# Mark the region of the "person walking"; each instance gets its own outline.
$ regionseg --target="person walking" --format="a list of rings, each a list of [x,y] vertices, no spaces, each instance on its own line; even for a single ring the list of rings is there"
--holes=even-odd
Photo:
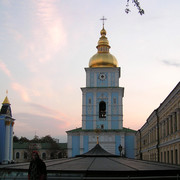
[[[33,151],[32,156],[32,160],[30,162],[28,173],[28,180],[46,180],[47,178],[46,166],[44,162],[40,158],[37,151]]]

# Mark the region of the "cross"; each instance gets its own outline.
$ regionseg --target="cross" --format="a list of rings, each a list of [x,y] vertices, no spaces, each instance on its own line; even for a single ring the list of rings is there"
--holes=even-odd
[[[8,95],[8,90],[6,90],[6,95]]]
[[[104,21],[107,20],[103,15],[103,18],[99,19],[103,21],[103,29],[104,27]]]

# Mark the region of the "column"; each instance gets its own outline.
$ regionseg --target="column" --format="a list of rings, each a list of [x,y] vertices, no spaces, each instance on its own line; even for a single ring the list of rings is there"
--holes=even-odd
[[[126,152],[125,147],[125,134],[123,132],[122,136],[120,133],[121,138],[121,142],[122,150],[122,154],[125,154],[125,150]]]
[[[107,76],[108,76],[108,87],[111,87],[111,83],[112,73],[109,72]]]
[[[68,142],[67,146],[69,147],[67,147],[68,151],[68,157],[72,157],[72,135],[68,135]]]
[[[7,164],[9,160],[9,156],[10,142],[10,126],[11,122],[9,121],[5,121],[6,128],[5,139],[5,159],[4,159]]]
[[[166,122],[166,136],[170,135],[169,134],[169,121],[167,117]]]
[[[86,129],[86,94],[83,89],[82,94],[82,129]]]
[[[119,91],[119,97],[118,102],[119,100],[118,109],[120,115],[119,119],[120,117],[119,124],[119,129],[122,129],[123,127],[123,91],[122,93],[123,89],[120,93]]]
[[[171,118],[172,117],[168,116],[169,126],[169,130],[168,128],[169,132],[169,136],[171,133]]]
[[[83,135],[80,135],[80,154],[83,154],[83,149],[84,151],[83,144]]]
[[[109,116],[107,116],[108,124],[108,129],[111,129],[111,125],[112,119],[111,120],[112,114],[112,104],[111,100],[112,96],[111,92],[108,92],[108,110]]]
[[[96,114],[97,116],[96,111],[97,106],[96,101],[96,97],[97,99],[96,95],[97,97],[96,92],[94,92],[93,95],[93,129],[96,129],[96,122],[97,118]]]
[[[97,87],[97,73],[98,72],[94,73],[94,86],[92,87]]]
[[[8,159],[13,160],[13,130],[14,122],[12,122],[11,125],[11,149],[10,158]]]
[[[177,131],[179,131],[180,129],[180,108],[178,108],[177,110],[176,108],[177,116]]]
[[[167,123],[167,135],[169,135],[169,118],[166,119]]]
[[[174,128],[175,120],[175,116],[173,111],[172,116],[172,122],[173,134],[175,131],[175,126]]]

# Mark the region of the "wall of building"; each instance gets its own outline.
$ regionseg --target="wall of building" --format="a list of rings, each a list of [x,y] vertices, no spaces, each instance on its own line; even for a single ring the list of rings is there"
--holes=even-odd
[[[4,159],[5,155],[5,147],[4,149],[5,145],[5,124],[4,117],[3,119],[1,115],[0,118],[0,162],[1,164]]]
[[[63,149],[52,149],[50,144],[46,143],[14,143],[13,154],[13,158],[16,163],[23,162],[28,162],[30,161],[32,157],[32,153],[34,150],[37,151],[41,159],[46,160],[52,159],[65,158],[67,157],[67,148]],[[60,142],[59,144],[61,144]]]
[[[177,85],[167,97],[160,105],[156,110],[154,110],[140,130],[136,133],[136,140],[137,146],[136,157],[139,159],[147,160],[152,161],[156,161],[166,163],[176,164],[180,164],[180,83],[177,84]]]
[[[120,145],[122,146],[122,150],[121,155],[130,158],[134,158],[135,156],[135,131],[130,130],[128,130],[132,132],[126,132],[126,130],[118,131],[105,131],[101,130],[97,132],[93,131],[91,132],[83,131],[80,129],[76,129],[78,130],[74,130],[75,132],[68,133],[68,157],[73,157],[77,155],[85,153],[93,148],[97,144],[97,140],[101,147],[110,153],[118,155],[120,155],[119,147]]]

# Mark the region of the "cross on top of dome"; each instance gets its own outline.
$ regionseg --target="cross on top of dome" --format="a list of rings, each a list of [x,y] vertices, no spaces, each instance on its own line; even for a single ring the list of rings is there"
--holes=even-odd
[[[100,20],[102,20],[103,22],[103,29],[104,27],[104,21],[106,20],[108,19],[103,16]]]

